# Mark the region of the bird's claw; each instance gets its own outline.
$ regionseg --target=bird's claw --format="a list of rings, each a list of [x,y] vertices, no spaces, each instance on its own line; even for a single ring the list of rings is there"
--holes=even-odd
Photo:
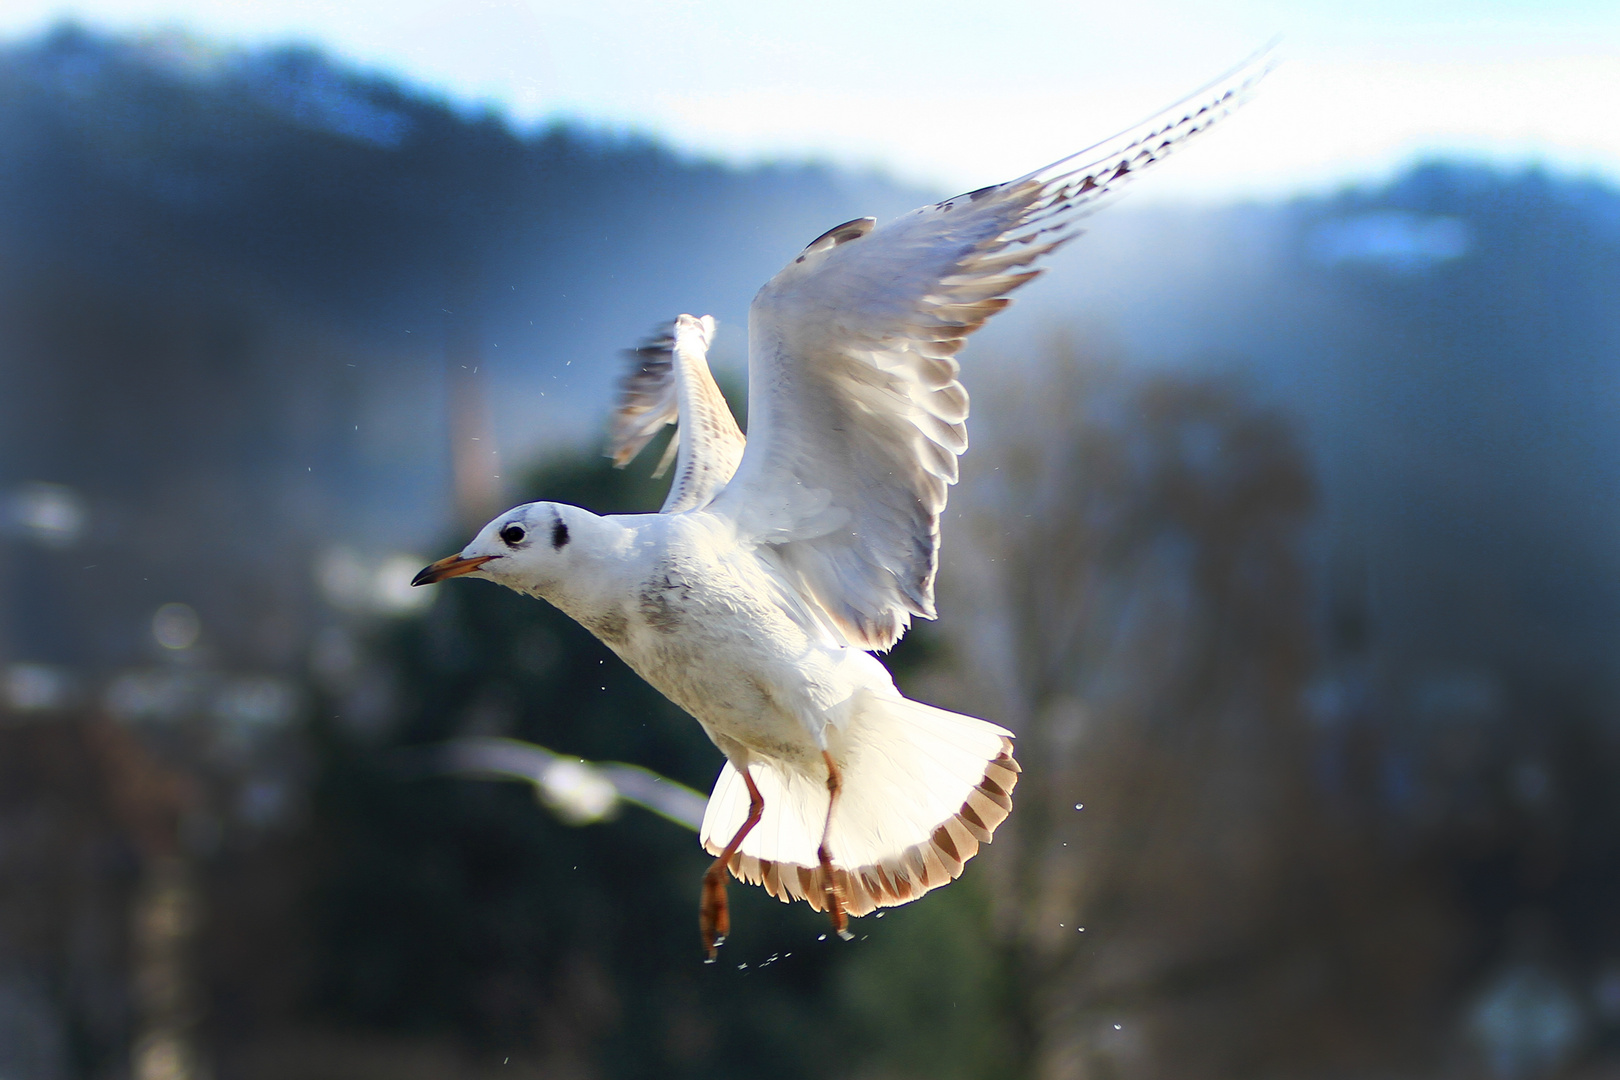
[[[818,850],[818,858],[822,869],[824,886],[824,898],[834,932],[843,940],[852,940],[853,936],[848,929],[848,917],[845,910],[843,894],[831,862],[825,841]]]
[[[721,874],[715,874],[713,868],[704,875],[700,900],[700,936],[707,955],[707,962],[715,962],[718,947],[723,944],[729,934],[729,910],[723,866]]]
[[[826,889],[825,898],[833,929],[839,938],[846,941],[852,940],[854,935],[848,930],[848,916],[845,910],[842,894],[829,873],[828,877],[829,883]]]
[[[854,934],[848,929],[848,917],[841,904],[836,898],[832,898],[832,905],[829,912],[831,919],[833,930],[839,938],[846,941],[853,940]]]

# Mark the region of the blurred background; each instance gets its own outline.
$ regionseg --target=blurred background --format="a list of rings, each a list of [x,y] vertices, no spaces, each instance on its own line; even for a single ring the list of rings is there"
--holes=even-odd
[[[1620,124],[1620,8],[1580,3],[1130,5],[594,4],[588,12],[536,0],[453,5],[12,0],[0,13],[0,1069],[2,1080],[437,1080],[441,1078],[1521,1078],[1620,1076]],[[1016,176],[1162,107],[1281,34],[1280,65],[1251,104],[1112,204],[963,356],[975,438],[946,522],[939,623],[919,626],[889,659],[909,694],[1015,728],[1025,769],[1014,815],[958,883],[827,942],[824,919],[734,886],[736,933],[715,966],[701,964],[694,910],[704,858],[690,830],[631,804],[584,810],[549,788],[442,774],[447,740],[521,738],[571,757],[639,765],[706,792],[722,761],[697,728],[568,619],[484,582],[410,590],[409,576],[504,506],[544,496],[606,512],[655,510],[657,446],[624,473],[600,456],[622,351],[681,311],[718,316],[715,368],[741,407],[747,303],[758,286],[825,228]]]

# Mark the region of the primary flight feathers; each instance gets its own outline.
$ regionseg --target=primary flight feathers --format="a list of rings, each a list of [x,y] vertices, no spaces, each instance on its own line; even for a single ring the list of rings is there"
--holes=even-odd
[[[749,440],[746,447],[701,355],[714,327],[708,319],[684,356],[675,339],[637,349],[615,421],[611,455],[623,467],[665,423],[679,423],[679,467],[664,513],[704,507],[735,522],[741,536],[767,545],[782,570],[853,646],[886,650],[904,634],[913,616],[934,618],[940,516],[965,446],[968,399],[954,357],[970,335],[1011,302],[1007,295],[1041,274],[1031,264],[1075,237],[1081,219],[1105,196],[1232,111],[1268,69],[1254,60],[1204,94],[1159,113],[1143,124],[1018,179],[926,206],[882,226],[865,217],[836,227],[814,241],[756,295],[749,315]]]

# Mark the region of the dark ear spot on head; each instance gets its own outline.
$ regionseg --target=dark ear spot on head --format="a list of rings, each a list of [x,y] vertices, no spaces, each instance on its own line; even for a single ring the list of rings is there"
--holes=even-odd
[[[553,548],[559,550],[567,544],[569,539],[569,532],[566,525],[559,516],[552,529],[551,540]]]

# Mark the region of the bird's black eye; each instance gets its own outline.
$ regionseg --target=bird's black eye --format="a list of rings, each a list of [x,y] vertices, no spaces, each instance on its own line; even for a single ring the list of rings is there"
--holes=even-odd
[[[526,536],[526,531],[522,526],[514,523],[506,526],[500,530],[499,537],[509,546],[515,546],[523,541]]]

